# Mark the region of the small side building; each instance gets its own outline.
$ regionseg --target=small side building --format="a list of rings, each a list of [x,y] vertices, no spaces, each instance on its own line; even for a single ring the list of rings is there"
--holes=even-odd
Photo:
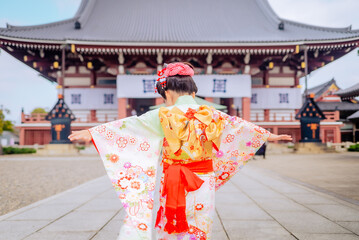
[[[328,119],[322,122],[322,126],[327,126],[322,130],[321,137],[322,138],[326,139],[326,141],[336,142],[335,139],[336,136],[340,138],[342,142],[348,141],[352,142],[356,140],[354,138],[355,132],[355,124],[352,119],[349,119],[350,116],[359,111],[359,106],[358,102],[355,97],[359,96],[359,83],[353,86],[345,89],[341,89],[338,85],[334,78],[329,81],[315,87],[308,89],[308,93],[315,94],[314,100],[318,106],[323,112]],[[328,127],[336,122],[337,123],[343,123],[338,127],[333,128]]]

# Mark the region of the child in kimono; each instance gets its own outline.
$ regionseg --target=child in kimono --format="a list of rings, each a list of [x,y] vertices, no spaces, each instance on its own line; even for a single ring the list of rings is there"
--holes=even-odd
[[[285,140],[293,140],[289,135],[276,135],[259,126],[235,116],[231,116],[206,105],[198,105],[194,99],[197,89],[195,82],[192,78],[194,74],[193,67],[187,63],[170,63],[159,74],[159,78],[156,85],[157,92],[164,98],[167,106],[146,113],[140,116],[133,116],[103,124],[81,131],[74,131],[69,137],[70,141],[79,140],[92,141],[102,159],[108,175],[127,214],[119,235],[118,239],[134,240],[139,239],[184,239],[189,240],[196,239],[205,240],[211,239],[211,233],[215,210],[214,202],[216,190],[230,179],[255,153],[266,141]]]

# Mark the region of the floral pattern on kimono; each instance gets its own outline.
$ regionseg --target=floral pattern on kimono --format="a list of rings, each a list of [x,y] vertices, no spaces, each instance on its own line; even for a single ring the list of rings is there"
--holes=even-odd
[[[214,172],[209,174],[196,174],[206,183],[194,192],[188,192],[186,199],[186,214],[190,229],[189,233],[169,234],[163,231],[159,231],[159,239],[211,239],[211,232],[214,213],[214,192],[234,175],[254,154],[270,135],[268,131],[254,124],[237,117],[233,117],[221,112],[207,106],[199,106],[194,109],[183,106],[176,106],[170,109],[160,109],[160,120],[166,137],[163,143],[163,161],[171,163],[175,161],[184,164],[197,161],[202,161],[209,158],[214,160]],[[160,199],[161,207],[165,207],[165,198],[161,195]],[[162,218],[160,224],[163,228],[166,223],[166,219]]]
[[[216,190],[225,183],[247,163],[267,140],[271,133],[267,130],[259,126],[236,116],[231,116],[217,110],[214,114],[214,118],[225,118],[225,126],[221,138],[221,146],[218,152],[215,153],[214,162],[216,185]]]
[[[152,239],[152,227],[151,222],[154,203],[154,193],[157,167],[161,149],[163,136],[160,126],[155,125],[160,123],[152,115],[158,116],[155,110],[139,117],[135,116],[122,119],[103,124],[89,129],[92,136],[92,140],[103,162],[108,175],[127,214],[119,235],[119,239]]]
[[[102,159],[108,175],[127,213],[124,225],[121,227],[119,239],[133,240],[137,239],[202,239],[211,239],[211,233],[214,210],[214,192],[240,170],[244,165],[266,141],[270,134],[267,130],[240,118],[231,116],[211,108],[211,115],[212,121],[222,123],[221,135],[215,135],[219,138],[213,140],[218,149],[212,148],[211,152],[202,149],[198,149],[205,157],[196,160],[203,160],[210,156],[213,160],[214,172],[207,174],[197,174],[204,182],[200,188],[193,192],[188,192],[186,198],[186,214],[190,229],[188,233],[172,234],[159,230],[156,238],[153,237],[154,226],[152,220],[158,211],[154,207],[154,193],[155,185],[160,183],[163,188],[163,179],[156,184],[156,175],[159,161],[161,148],[166,159],[166,151],[172,158],[177,157],[185,160],[189,155],[195,152],[185,151],[184,146],[191,149],[190,143],[181,145],[182,152],[171,155],[167,147],[168,142],[163,141],[164,135],[159,116],[159,110],[152,110],[139,117],[135,116],[103,124],[89,129],[93,138],[93,142]],[[191,96],[180,96],[174,107],[167,107],[170,109],[176,107],[186,114],[189,108],[193,109],[194,113],[208,107],[197,105]],[[201,136],[202,123],[198,120],[191,131],[199,131],[197,136]],[[160,205],[163,206],[165,199],[160,197]],[[166,220],[161,218],[162,225]]]

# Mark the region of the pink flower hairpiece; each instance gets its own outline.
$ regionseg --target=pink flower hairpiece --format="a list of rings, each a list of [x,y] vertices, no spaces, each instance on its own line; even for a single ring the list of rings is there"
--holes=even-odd
[[[179,62],[175,63],[165,64],[165,68],[164,68],[160,71],[158,71],[158,76],[160,77],[156,80],[160,82],[163,88],[167,87],[166,86],[166,78],[170,76],[179,75],[187,75],[192,77],[194,74],[194,70],[188,65],[181,62]],[[157,92],[157,87],[155,87],[155,92]]]

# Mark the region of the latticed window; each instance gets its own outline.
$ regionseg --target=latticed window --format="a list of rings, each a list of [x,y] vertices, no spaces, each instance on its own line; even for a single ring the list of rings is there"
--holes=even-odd
[[[145,93],[150,92],[154,92],[155,86],[155,82],[157,81],[153,79],[149,80],[143,79],[143,92]]]
[[[217,79],[213,79],[213,92],[221,92],[225,93],[226,91],[226,81],[228,80],[224,79],[221,80]]]

